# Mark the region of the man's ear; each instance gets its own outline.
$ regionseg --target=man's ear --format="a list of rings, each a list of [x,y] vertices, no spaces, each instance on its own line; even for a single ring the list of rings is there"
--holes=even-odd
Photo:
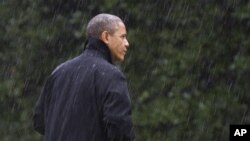
[[[103,31],[101,34],[100,39],[101,40],[106,44],[110,43],[109,42],[109,33],[107,31]]]

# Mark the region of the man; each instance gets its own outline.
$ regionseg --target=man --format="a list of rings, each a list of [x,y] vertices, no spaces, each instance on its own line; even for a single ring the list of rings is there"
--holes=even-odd
[[[85,51],[81,55],[66,62],[58,66],[52,73],[47,80],[42,93],[37,102],[34,111],[34,118],[33,116],[35,130],[44,135],[44,140],[47,141],[124,141],[122,140],[130,141],[134,140],[134,133],[131,118],[131,103],[125,78],[121,71],[113,65],[113,61],[123,61],[127,50],[129,46],[126,36],[126,29],[124,24],[120,18],[116,16],[108,14],[99,14],[90,20],[87,26],[87,36],[88,40]]]

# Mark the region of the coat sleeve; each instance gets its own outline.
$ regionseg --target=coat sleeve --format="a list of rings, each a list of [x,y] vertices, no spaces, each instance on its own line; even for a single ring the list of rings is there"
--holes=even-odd
[[[44,135],[45,131],[45,119],[46,107],[45,109],[46,103],[45,105],[47,97],[45,96],[49,94],[51,87],[51,83],[49,79],[46,82],[41,94],[39,97],[38,101],[37,101],[33,111],[33,126],[36,131],[41,134]]]
[[[122,73],[121,72],[117,72],[110,77],[112,78],[109,83],[108,81],[108,86],[106,95],[104,99],[103,110],[103,120],[108,138],[112,141],[133,141],[134,139],[134,132],[131,117],[131,101],[129,95],[126,81]]]

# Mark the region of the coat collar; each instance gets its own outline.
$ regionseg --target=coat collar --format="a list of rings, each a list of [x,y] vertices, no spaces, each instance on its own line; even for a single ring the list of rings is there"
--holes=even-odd
[[[89,37],[86,42],[85,45],[84,53],[85,51],[88,55],[100,57],[106,60],[110,63],[113,64],[113,63],[110,51],[107,45],[102,41],[100,39]]]

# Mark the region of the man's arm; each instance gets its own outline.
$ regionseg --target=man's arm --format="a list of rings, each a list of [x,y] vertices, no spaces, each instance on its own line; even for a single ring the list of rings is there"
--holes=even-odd
[[[134,133],[131,116],[131,101],[129,95],[126,81],[122,74],[120,72],[116,72],[112,77],[112,78],[108,85],[107,92],[104,99],[103,110],[103,119],[108,138],[113,141],[133,141],[135,136]]]
[[[44,104],[45,98],[44,93],[42,93],[39,98],[35,106],[33,113],[33,126],[36,131],[43,135],[44,135],[45,130],[44,117]]]
[[[43,135],[44,135],[45,131],[45,109],[46,111],[45,106],[48,106],[44,104],[47,103],[46,97],[50,92],[52,85],[51,80],[50,82],[50,78],[47,79],[49,80],[47,80],[40,96],[37,102],[36,103],[33,113],[33,126],[36,131]]]

